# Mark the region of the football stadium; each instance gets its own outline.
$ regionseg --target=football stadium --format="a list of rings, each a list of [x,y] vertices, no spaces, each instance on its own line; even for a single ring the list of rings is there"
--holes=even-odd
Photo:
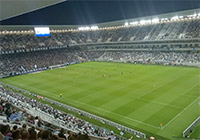
[[[16,15],[38,9],[35,6],[23,12],[22,3],[16,11],[9,9],[10,12],[2,12],[0,33],[0,139],[5,140],[141,140],[169,140],[200,139],[200,20],[200,8],[191,9],[133,18],[85,25],[7,25],[2,23],[7,22],[13,12]],[[40,7],[54,5],[58,3],[41,2]]]

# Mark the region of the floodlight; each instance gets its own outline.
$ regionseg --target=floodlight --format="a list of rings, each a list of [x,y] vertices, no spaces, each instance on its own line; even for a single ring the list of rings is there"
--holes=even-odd
[[[151,23],[152,22],[153,23],[159,23],[159,19],[158,18],[152,19]]]
[[[127,22],[126,21],[124,25],[127,26],[130,24]]]
[[[138,24],[137,20],[136,22],[132,22],[129,24],[133,25],[137,25]]]
[[[194,15],[193,13],[193,17],[196,17],[197,16],[196,12]]]
[[[91,30],[98,30],[100,28],[97,26],[91,26]]]
[[[91,28],[87,26],[86,28],[85,26],[85,30],[89,30]]]
[[[147,24],[151,24],[151,20],[146,20],[146,22]]]
[[[84,30],[84,27],[78,27],[78,30]]]
[[[146,23],[146,21],[145,20],[141,20],[140,23],[142,25]]]
[[[168,20],[168,18],[162,18],[161,21]]]
[[[191,15],[186,16],[189,18],[193,18],[197,16],[196,12],[195,14]]]
[[[179,16],[179,19],[182,19],[183,17],[184,16]]]
[[[180,18],[177,16],[175,16],[170,19],[172,20],[176,20]]]

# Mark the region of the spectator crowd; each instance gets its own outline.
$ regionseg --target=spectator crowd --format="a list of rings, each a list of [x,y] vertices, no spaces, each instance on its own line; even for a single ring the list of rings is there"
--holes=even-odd
[[[132,63],[137,62],[146,63],[163,64],[173,64],[171,63],[178,64],[200,64],[200,53],[198,52],[166,52],[156,51],[151,52],[147,51],[129,52],[117,51],[119,52],[113,51],[115,52],[104,52],[102,56],[98,58],[94,59],[100,61],[109,61],[128,62]]]
[[[11,90],[0,87],[0,111],[1,115],[6,114],[6,121],[2,122],[0,126],[0,137],[5,138],[5,140],[16,140],[20,139],[25,140],[62,140],[66,139],[71,140],[88,140],[90,139],[88,135],[90,135],[107,139],[117,140],[117,137],[113,135],[113,132],[93,125],[90,123],[82,120],[70,114],[67,114],[56,109],[50,106],[51,105],[44,104],[34,99],[26,97],[20,94],[16,93]],[[26,111],[32,109],[39,110],[50,115],[54,117],[55,120],[59,119],[65,122],[66,126],[70,129],[76,130],[81,133],[76,133],[69,131],[65,130],[62,128],[57,128],[49,123],[44,121],[40,117],[29,115]]]
[[[102,44],[105,43],[115,43],[127,41],[154,41],[170,39],[173,40],[185,39],[189,38],[192,39],[196,39],[200,38],[200,19],[194,19],[190,20],[187,20],[167,23],[163,23],[139,26],[109,29],[103,30],[84,31],[52,32],[50,37],[35,37],[33,32],[25,33],[0,34],[0,52],[7,51],[10,53],[8,54],[0,54],[0,76],[18,73],[26,72],[30,70],[41,68],[47,68],[52,65],[63,64],[74,62],[82,62],[91,60],[104,61],[108,61],[135,62],[146,63],[147,61],[153,63],[184,63],[199,64],[199,45],[194,45],[188,44],[184,41],[186,47],[193,48],[195,52],[182,51],[182,52],[173,51],[172,52],[173,48],[167,48],[171,46],[169,45],[165,48],[166,52],[158,51],[137,51],[133,52],[117,51],[106,51],[105,49],[116,49],[121,50],[120,46],[110,46],[110,48]],[[95,47],[97,48],[104,49],[103,51],[90,51],[86,44],[90,44],[101,43],[102,45]],[[141,48],[152,50],[161,49],[159,45],[145,45]],[[140,48],[140,45],[133,48],[135,49]],[[18,52],[21,48],[23,52]],[[34,50],[37,49],[42,49],[44,50]],[[57,47],[62,47],[60,48],[54,49]]]
[[[86,31],[56,32],[52,32],[50,37],[35,37],[34,33],[6,34],[0,34],[0,51],[14,50],[23,49],[37,48],[48,47],[62,46],[75,45],[95,43],[106,43],[113,42],[136,41],[142,41],[151,40],[149,41],[172,39],[172,40],[192,38],[192,39],[200,37],[200,20],[196,19],[192,20],[181,21],[168,23],[163,23],[152,25],[139,26],[131,27],[117,28],[105,30]]]
[[[35,69],[42,68],[47,68],[53,65],[70,63],[73,62],[97,61],[114,61],[121,62],[138,63],[142,63],[165,64],[172,64],[172,63],[181,65],[182,64],[190,64],[199,65],[200,63],[200,53],[198,52],[173,52],[151,51],[88,51],[82,50],[78,47],[75,47],[75,49],[68,48],[51,50],[39,51],[35,52],[21,53],[10,54],[4,55],[0,55],[1,62],[0,63],[0,73],[5,75],[11,73],[23,72]]]

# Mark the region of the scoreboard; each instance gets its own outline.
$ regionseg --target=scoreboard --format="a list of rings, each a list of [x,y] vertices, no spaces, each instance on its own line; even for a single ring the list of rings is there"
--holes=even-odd
[[[49,27],[35,27],[34,29],[36,37],[49,36],[50,36],[50,32]]]

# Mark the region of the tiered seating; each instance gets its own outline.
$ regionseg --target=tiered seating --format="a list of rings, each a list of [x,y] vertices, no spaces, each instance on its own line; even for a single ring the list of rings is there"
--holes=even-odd
[[[35,37],[34,33],[8,34],[1,34],[0,37],[1,44],[0,45],[0,50],[4,51],[9,50],[25,49],[36,48],[47,47],[62,46],[78,44],[93,43],[106,43],[113,42],[130,41],[134,41],[157,40],[175,39],[194,38],[200,38],[200,30],[199,23],[200,25],[200,20],[186,20],[188,21],[183,21],[167,23],[163,23],[151,25],[139,26],[123,28],[120,28],[109,30],[83,31],[69,32],[62,32],[57,33],[53,32],[50,37]]]
[[[157,52],[159,51],[153,52],[146,51],[134,52],[112,51],[113,52],[101,51],[83,51],[76,49],[78,50],[61,49],[57,49],[55,50],[49,50],[36,52],[22,53],[13,54],[7,55],[0,55],[1,62],[0,65],[0,72],[3,74],[15,73],[20,72],[20,73],[40,68],[47,68],[53,65],[69,63],[74,62],[80,62],[93,60],[102,61],[111,61],[132,62],[138,62],[145,63],[148,61],[146,60],[151,60],[151,63],[158,63],[162,64],[165,63],[172,64],[170,63],[185,64],[193,64],[197,65],[200,64],[200,53],[198,52]]]
[[[65,139],[74,140],[88,140],[90,139],[88,135],[98,138],[107,139],[111,136],[111,132],[105,129],[99,128],[72,115],[61,112],[50,106],[46,104],[43,104],[33,99],[25,97],[20,94],[15,93],[10,90],[5,89],[1,87],[0,90],[0,108],[1,114],[5,114],[6,117],[1,115],[0,119],[3,119],[2,124],[0,127],[1,135],[9,139],[15,139],[15,133],[19,133],[18,137],[20,138],[22,137],[22,133],[26,133],[27,140],[34,137],[34,140],[40,140],[41,136],[47,135],[44,139],[52,140],[57,139],[61,140]],[[45,115],[44,119],[41,114],[45,114],[51,116],[52,120],[50,120]],[[59,126],[57,120],[63,121],[65,123]],[[16,127],[11,131],[10,127]],[[68,133],[63,129],[67,129]],[[31,110],[34,111],[31,115]],[[36,116],[38,113],[40,116]]]

